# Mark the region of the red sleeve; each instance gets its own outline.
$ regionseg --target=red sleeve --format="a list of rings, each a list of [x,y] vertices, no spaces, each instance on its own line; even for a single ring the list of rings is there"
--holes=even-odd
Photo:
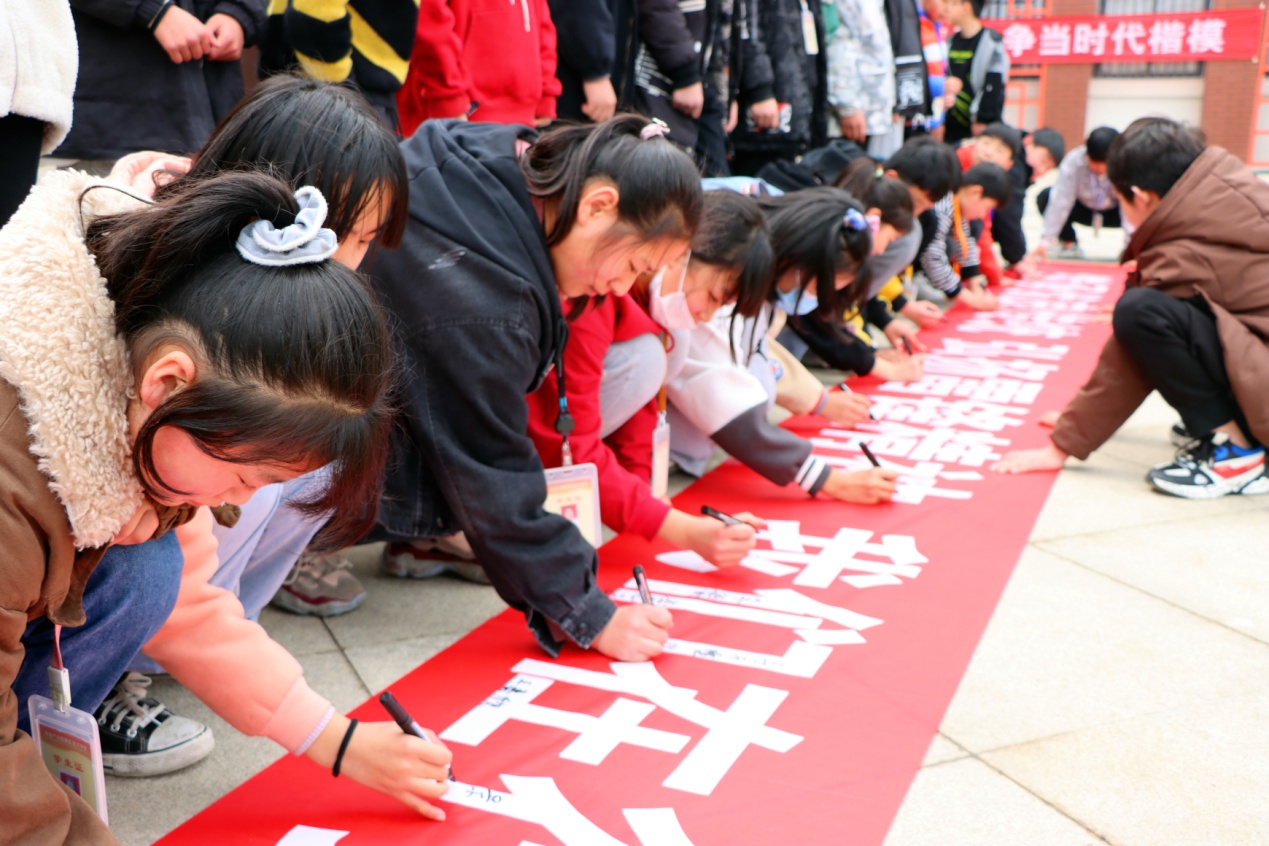
[[[649,539],[654,538],[669,511],[669,506],[653,497],[648,477],[637,476],[623,467],[614,453],[600,438],[601,425],[600,396],[604,357],[612,342],[617,313],[614,298],[610,297],[598,307],[572,322],[564,357],[569,409],[576,423],[570,440],[575,463],[595,463],[600,481],[601,516],[604,523],[619,532],[635,532]],[[527,397],[529,408],[529,431],[546,467],[558,467],[561,462],[561,437],[553,430],[559,406],[557,384],[553,375],[547,378],[539,389]],[[647,438],[649,452],[651,441],[649,429]]]
[[[991,285],[999,285],[1001,280],[1001,269],[993,247],[994,243],[992,232],[992,219],[990,215],[983,220],[983,229],[978,241],[980,256],[980,261],[979,265],[980,271]]]
[[[415,42],[405,83],[398,96],[403,133],[409,137],[423,120],[431,118],[450,118],[466,113],[470,107],[471,77],[463,62],[464,44],[459,32],[464,31],[470,15],[465,0],[421,0],[419,10]]]
[[[558,62],[556,29],[552,20],[547,0],[537,0],[537,10],[539,19],[540,51],[542,66],[542,96],[536,108],[535,118],[553,118],[557,117],[556,102],[562,91],[562,86],[556,75]]]

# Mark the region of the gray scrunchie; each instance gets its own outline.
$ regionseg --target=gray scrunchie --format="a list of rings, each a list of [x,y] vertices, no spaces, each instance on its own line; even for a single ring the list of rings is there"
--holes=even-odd
[[[294,193],[299,207],[294,223],[279,229],[269,220],[258,219],[245,226],[237,238],[236,245],[238,252],[245,260],[259,265],[276,267],[319,262],[328,258],[338,249],[338,240],[335,232],[322,226],[327,214],[327,202],[317,188],[305,185]]]

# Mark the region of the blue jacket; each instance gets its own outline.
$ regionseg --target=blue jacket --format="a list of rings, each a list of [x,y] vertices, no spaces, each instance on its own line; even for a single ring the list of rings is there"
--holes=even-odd
[[[502,599],[523,612],[543,648],[555,655],[561,645],[547,621],[585,648],[609,621],[616,607],[596,585],[597,554],[572,523],[542,509],[546,493],[543,464],[528,431],[527,396],[546,376],[568,336],[544,235],[515,155],[515,140],[532,132],[525,127],[454,121],[427,121],[402,145],[409,181],[409,221],[402,247],[375,255],[366,271],[395,321],[405,372],[399,425],[380,507],[378,538],[417,539],[463,531]]]

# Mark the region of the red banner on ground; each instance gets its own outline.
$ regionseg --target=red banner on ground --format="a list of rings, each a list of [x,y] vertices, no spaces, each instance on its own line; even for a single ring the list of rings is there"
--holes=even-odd
[[[1058,17],[984,20],[985,25],[1001,33],[1005,50],[1014,64],[1214,61],[1256,59],[1262,39],[1263,8],[1243,8],[1186,13],[1180,12],[1133,16]]]
[[[550,661],[536,647],[519,613],[501,614],[390,687],[421,723],[438,729],[454,752],[457,778],[445,798],[448,821],[429,823],[395,802],[293,757],[281,760],[160,841],[167,846],[202,844],[393,846],[725,846],[788,843],[804,846],[874,846],[881,843],[928,748],[1053,483],[1054,475],[999,476],[987,468],[1005,449],[1040,446],[1047,437],[1036,418],[1068,401],[1089,373],[1108,330],[1091,317],[1121,289],[1118,269],[1054,264],[1042,279],[1020,283],[1004,293],[997,313],[956,311],[946,325],[923,335],[933,350],[923,382],[913,385],[871,383],[876,422],[844,432],[815,417],[793,421],[828,462],[851,469],[867,466],[858,443],[902,472],[899,502],[872,508],[807,498],[794,488],[778,488],[731,461],[677,497],[676,506],[694,513],[705,503],[725,511],[749,510],[772,520],[753,555],[737,568],[717,572],[694,555],[625,535],[601,548],[600,584],[620,603],[640,601],[630,574],[634,563],[646,566],[655,600],[676,615],[667,654],[648,664],[619,664],[572,647]],[[386,717],[373,699],[352,714],[369,720]]]

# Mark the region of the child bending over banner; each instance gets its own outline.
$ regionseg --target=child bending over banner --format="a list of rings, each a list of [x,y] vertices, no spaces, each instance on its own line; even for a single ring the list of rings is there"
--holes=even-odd
[[[1154,389],[1179,413],[1183,423],[1172,431],[1181,444],[1173,461],[1155,466],[1146,477],[1157,490],[1187,498],[1212,498],[1230,494],[1268,493],[1262,444],[1269,436],[1269,347],[1264,339],[1269,314],[1269,187],[1239,160],[1219,147],[1206,147],[1197,131],[1165,118],[1146,118],[1136,121],[1112,144],[1106,166],[1125,220],[1136,228],[1123,259],[1137,264],[1128,277],[1128,287],[1113,309],[1113,335],[1106,343],[1093,375],[1058,419],[1049,447],[1008,453],[994,468],[1004,473],[1059,469],[1070,455],[1082,460],[1109,439]]]

